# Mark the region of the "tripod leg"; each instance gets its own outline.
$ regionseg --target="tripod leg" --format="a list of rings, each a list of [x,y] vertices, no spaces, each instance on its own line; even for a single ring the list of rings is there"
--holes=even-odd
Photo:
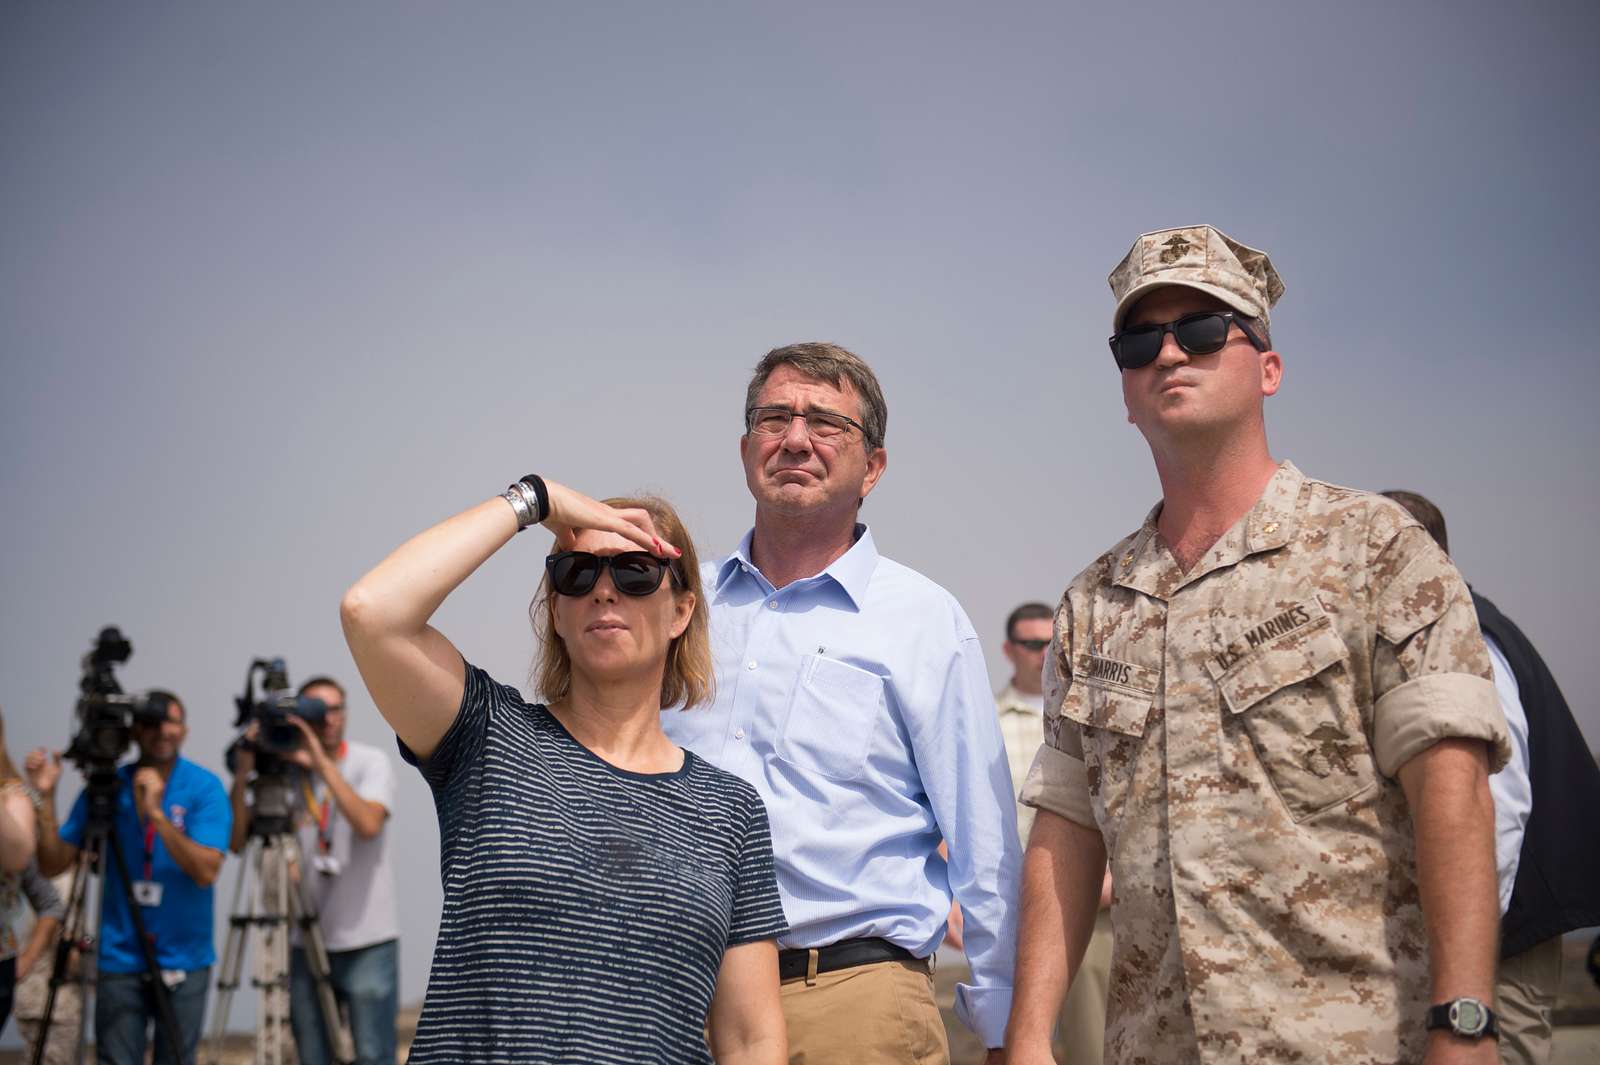
[[[246,892],[252,858],[259,842],[252,838],[246,845],[230,908],[229,929],[220,961],[217,984],[217,998],[213,1006],[211,1030],[208,1037],[208,1065],[220,1065],[224,1051],[224,1042],[233,995],[238,986],[247,934],[254,920],[254,895]]]
[[[135,898],[118,837],[109,831],[104,838],[108,842],[119,872],[122,888],[144,959],[146,970],[144,977],[148,991],[155,1002],[158,1034],[164,1033],[167,1045],[176,1060],[181,1060],[184,1049],[181,1033],[172,1004],[169,990],[162,977],[153,942],[146,931],[138,902]]]
[[[300,890],[294,890],[291,900],[295,919],[301,933],[301,943],[306,962],[316,986],[318,1001],[333,1059],[339,1065],[350,1065],[356,1060],[352,1036],[340,1014],[331,979],[331,967],[317,915]],[[305,868],[297,837],[287,836],[285,841],[294,847],[295,859],[301,869]]]
[[[262,849],[261,885],[264,911],[270,918],[261,928],[262,948],[257,958],[256,985],[259,990],[256,1065],[279,1065],[286,1060],[285,1053],[289,1041],[289,943],[288,887],[289,871],[285,852],[279,837],[266,837]]]

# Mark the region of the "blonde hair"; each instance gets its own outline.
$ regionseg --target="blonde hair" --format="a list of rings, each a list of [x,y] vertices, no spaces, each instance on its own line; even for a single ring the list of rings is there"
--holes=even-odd
[[[662,708],[677,706],[687,709],[711,702],[715,690],[709,637],[708,606],[702,588],[698,560],[692,539],[671,504],[656,496],[608,498],[604,503],[620,509],[642,509],[649,513],[658,537],[683,551],[677,562],[683,578],[683,589],[673,589],[674,596],[692,592],[696,600],[687,626],[668,646],[660,699]],[[572,680],[572,661],[563,639],[557,634],[554,623],[555,609],[554,596],[546,573],[528,611],[538,645],[529,681],[546,702],[560,701],[570,695]]]

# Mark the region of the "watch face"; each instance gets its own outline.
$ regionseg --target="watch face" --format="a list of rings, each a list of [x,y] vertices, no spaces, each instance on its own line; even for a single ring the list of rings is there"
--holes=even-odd
[[[1486,1023],[1486,1016],[1482,1004],[1473,999],[1463,998],[1455,1001],[1451,1008],[1451,1023],[1456,1032],[1463,1035],[1475,1036],[1481,1033]]]

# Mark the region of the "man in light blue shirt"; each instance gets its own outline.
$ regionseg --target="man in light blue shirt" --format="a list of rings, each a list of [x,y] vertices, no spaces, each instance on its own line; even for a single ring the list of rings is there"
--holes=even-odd
[[[762,359],[748,388],[741,454],[756,509],[755,526],[732,555],[704,567],[718,687],[712,708],[664,714],[670,738],[755,785],[769,809],[781,897],[791,928],[778,942],[791,1060],[811,1063],[948,1062],[948,1050],[932,991],[930,958],[941,941],[952,898],[962,905],[972,982],[957,987],[956,1012],[999,1060],[1011,995],[1020,855],[1012,785],[979,640],[957,601],[936,583],[880,555],[857,510],[884,472],[886,406],[874,374],[860,358],[833,344],[799,344],[775,350]],[[949,862],[937,853],[941,837],[949,842]]]

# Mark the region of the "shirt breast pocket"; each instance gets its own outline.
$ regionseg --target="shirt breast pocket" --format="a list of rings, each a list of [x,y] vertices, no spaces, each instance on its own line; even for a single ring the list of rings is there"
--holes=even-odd
[[[1075,679],[1063,698],[1061,716],[1079,724],[1090,797],[1104,826],[1113,829],[1119,822],[1136,769],[1155,698],[1155,692],[1096,680],[1094,666],[1088,658],[1082,658],[1074,664]]]
[[[800,673],[793,691],[776,751],[781,759],[793,766],[837,780],[852,780],[862,775],[877,722],[883,716],[884,698],[883,682],[879,675],[821,655],[807,655],[802,659]]]
[[[1258,759],[1294,820],[1298,822],[1355,796],[1375,782],[1375,765],[1354,702],[1346,647],[1329,617],[1313,599],[1294,608],[1310,618],[1307,624],[1283,636],[1268,639],[1234,661],[1211,659],[1207,665],[1233,718],[1248,734]]]

